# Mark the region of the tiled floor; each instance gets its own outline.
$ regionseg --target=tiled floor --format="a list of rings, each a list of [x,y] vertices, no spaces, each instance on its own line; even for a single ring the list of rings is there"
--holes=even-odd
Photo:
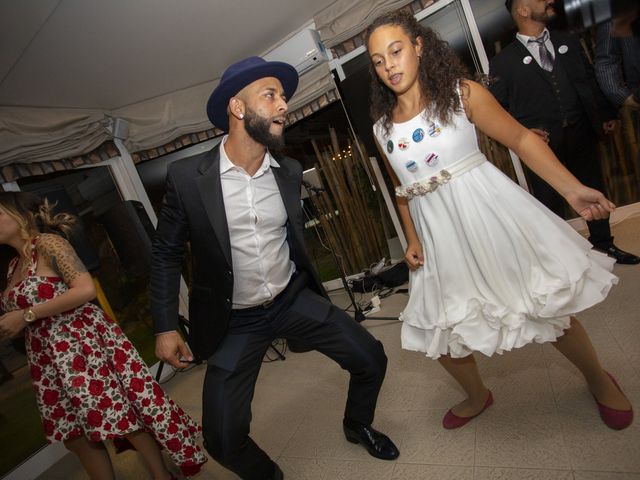
[[[341,433],[341,421],[347,386],[347,375],[336,364],[315,352],[300,354],[288,353],[286,360],[263,364],[253,404],[252,436],[281,466],[288,480],[626,480],[640,480],[640,420],[624,431],[611,431],[600,421],[595,404],[576,370],[551,345],[530,345],[517,351],[490,358],[478,357],[481,373],[494,393],[495,405],[460,430],[448,431],[441,427],[441,419],[447,408],[464,398],[462,392],[438,364],[417,353],[400,349],[400,322],[367,320],[364,325],[384,343],[389,360],[387,375],[379,400],[375,426],[389,435],[399,446],[402,454],[397,461],[387,462],[372,458],[360,446],[349,444]],[[638,412],[640,405],[640,266],[618,266],[615,271],[622,280],[606,301],[580,316],[598,351],[605,367],[616,375]],[[200,417],[200,397],[204,367],[197,367],[191,371],[179,374],[164,386],[171,396],[196,418]],[[38,478],[44,480],[78,480],[87,478],[76,459],[69,455]],[[622,248],[640,252],[640,218],[636,217],[615,227],[616,243]],[[126,452],[115,459],[119,479],[149,478],[135,453]],[[198,479],[234,480],[238,478],[210,460]],[[397,315],[406,301],[406,295],[397,294],[382,300],[382,315]],[[346,296],[334,296],[335,304],[346,305]]]

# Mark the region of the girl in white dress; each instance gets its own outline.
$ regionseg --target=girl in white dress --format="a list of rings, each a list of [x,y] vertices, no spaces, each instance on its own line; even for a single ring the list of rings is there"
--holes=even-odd
[[[372,115],[376,140],[396,189],[396,197],[408,244],[405,259],[410,269],[410,297],[402,316],[402,348],[423,352],[430,358],[437,359],[462,387],[469,397],[449,410],[442,421],[445,428],[458,428],[493,404],[493,396],[480,377],[473,354],[476,350],[488,356],[535,342],[550,342],[583,373],[605,424],[619,430],[631,424],[634,415],[630,404],[613,379],[601,366],[586,331],[573,315],[603,300],[618,279],[610,273],[614,260],[591,249],[591,245],[564,222],[494,167],[478,149],[475,127],[510,148],[536,173],[556,189],[585,220],[603,218],[616,207],[599,192],[582,185],[555,157],[544,141],[514,120],[483,86],[467,79],[465,69],[452,51],[434,32],[420,25],[410,13],[394,12],[376,19],[368,31],[366,43],[372,64]]]

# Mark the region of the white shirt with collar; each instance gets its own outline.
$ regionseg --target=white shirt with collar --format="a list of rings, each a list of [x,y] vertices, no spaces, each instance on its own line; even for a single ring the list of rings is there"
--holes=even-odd
[[[527,36],[520,33],[516,33],[516,38],[524,45],[539,65],[541,65],[538,44],[533,43],[529,45],[528,40],[531,39],[535,39],[544,34],[544,32],[548,32],[548,29],[545,28],[538,36]],[[552,59],[555,60],[555,51],[552,41],[551,43],[550,34],[545,43],[546,48],[551,54]]]
[[[286,229],[287,214],[272,168],[282,168],[267,150],[263,163],[252,177],[243,168],[235,165],[228,157],[224,147],[228,136],[222,138],[220,149],[220,175],[230,240],[234,278],[233,309],[240,309],[255,306],[271,300],[286,288],[295,269],[295,264],[291,261]]]

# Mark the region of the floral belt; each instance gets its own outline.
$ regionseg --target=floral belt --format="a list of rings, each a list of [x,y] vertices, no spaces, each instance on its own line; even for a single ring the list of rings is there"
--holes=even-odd
[[[439,187],[446,184],[453,178],[461,175],[487,161],[485,156],[479,152],[475,152],[456,162],[445,169],[441,169],[431,176],[408,185],[404,185],[396,187],[395,192],[396,196],[406,198],[409,200],[417,196],[422,196],[434,191]]]

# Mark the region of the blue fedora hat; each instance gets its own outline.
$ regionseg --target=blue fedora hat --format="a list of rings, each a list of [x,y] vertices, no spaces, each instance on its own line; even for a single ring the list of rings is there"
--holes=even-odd
[[[207,115],[212,124],[224,131],[228,131],[229,126],[227,112],[227,107],[230,99],[246,86],[259,79],[267,77],[275,77],[281,82],[287,98],[291,98],[295,92],[299,81],[298,74],[295,68],[287,63],[275,61],[267,61],[260,57],[254,56],[240,61],[228,67],[223,74],[220,82],[211,95],[207,103]]]

